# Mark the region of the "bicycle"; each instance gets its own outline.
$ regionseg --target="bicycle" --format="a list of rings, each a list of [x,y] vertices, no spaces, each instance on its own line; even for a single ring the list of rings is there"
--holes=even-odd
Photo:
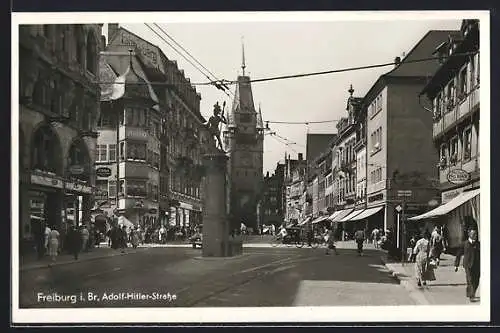
[[[315,237],[314,236],[311,240],[310,245],[309,243],[307,239],[308,238],[302,238],[298,241],[295,244],[297,248],[302,248],[307,242],[308,246],[314,249],[318,248],[321,244],[322,242],[319,238]],[[323,242],[324,244],[324,241]]]

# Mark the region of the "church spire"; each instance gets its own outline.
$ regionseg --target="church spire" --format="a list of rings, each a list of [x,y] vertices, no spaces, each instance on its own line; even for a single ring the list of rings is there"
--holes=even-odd
[[[242,38],[242,76],[245,76],[245,70],[246,66],[245,61],[244,42],[243,37]]]

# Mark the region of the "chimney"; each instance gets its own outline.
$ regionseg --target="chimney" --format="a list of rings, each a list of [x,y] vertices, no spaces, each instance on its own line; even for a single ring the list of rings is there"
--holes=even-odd
[[[303,154],[302,153],[298,153],[298,160],[301,161],[303,160]]]
[[[401,62],[401,58],[399,56],[394,59],[395,67],[399,66]]]
[[[119,24],[117,23],[111,23],[109,24],[108,25],[108,42],[112,40],[112,39],[117,33],[119,29]]]

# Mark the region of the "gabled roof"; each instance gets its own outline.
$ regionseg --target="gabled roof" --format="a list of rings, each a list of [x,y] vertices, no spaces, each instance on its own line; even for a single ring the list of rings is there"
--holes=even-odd
[[[408,63],[410,61],[421,59],[431,58],[434,51],[442,42],[448,40],[450,36],[458,36],[461,31],[453,30],[432,30],[427,32],[408,53],[406,57],[402,59],[400,64],[385,74],[381,75],[366,94],[363,100],[365,106],[371,103],[375,97],[385,86],[390,78],[424,78],[432,77],[439,67],[439,62],[435,59],[425,61]]]

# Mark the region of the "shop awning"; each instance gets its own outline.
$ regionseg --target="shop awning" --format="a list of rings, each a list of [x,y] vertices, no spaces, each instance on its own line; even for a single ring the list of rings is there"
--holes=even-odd
[[[338,222],[343,218],[349,214],[354,210],[351,209],[344,209],[346,210],[341,210],[337,211],[331,215],[330,215],[329,219],[333,222]]]
[[[355,210],[340,220],[339,222],[346,222],[350,221],[355,217],[357,216],[365,210],[362,209],[358,209],[360,210]]]
[[[313,224],[315,224],[323,221],[329,218],[329,217],[327,214],[326,216],[324,215],[322,216],[321,216],[315,219],[312,223]]]
[[[351,217],[351,221],[356,221],[364,219],[369,217],[377,213],[383,209],[384,207],[382,206],[380,207],[375,207],[366,209],[358,215],[352,218]]]
[[[298,224],[298,226],[301,226],[307,223],[311,220],[311,217],[307,217],[307,218],[303,220],[303,221]]]
[[[463,192],[448,202],[432,210],[425,213],[408,219],[409,221],[413,221],[431,218],[434,218],[440,216],[445,215],[475,197],[480,194],[480,189],[464,192]]]

